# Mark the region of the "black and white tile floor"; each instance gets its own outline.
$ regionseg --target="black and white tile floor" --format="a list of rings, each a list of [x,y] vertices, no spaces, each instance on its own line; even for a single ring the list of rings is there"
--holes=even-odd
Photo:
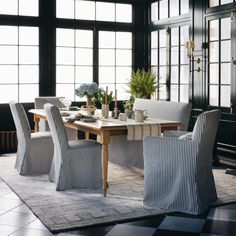
[[[147,219],[107,226],[92,227],[58,234],[58,236],[84,235],[85,236],[147,236],[151,235],[158,236],[193,236],[197,235],[206,236],[220,236],[225,235],[232,236],[236,236],[236,203],[210,209],[208,213],[197,217],[191,215],[174,213],[152,217]],[[14,236],[52,236],[53,234],[49,232],[35,215],[31,211],[5,183],[0,180],[0,236],[5,236],[9,235]]]

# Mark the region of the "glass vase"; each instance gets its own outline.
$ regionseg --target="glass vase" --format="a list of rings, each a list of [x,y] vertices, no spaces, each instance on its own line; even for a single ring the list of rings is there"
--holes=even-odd
[[[92,96],[87,96],[86,105],[86,107],[94,107],[95,105],[95,103]]]
[[[108,117],[109,113],[109,104],[102,104],[101,111],[103,117],[106,118]]]

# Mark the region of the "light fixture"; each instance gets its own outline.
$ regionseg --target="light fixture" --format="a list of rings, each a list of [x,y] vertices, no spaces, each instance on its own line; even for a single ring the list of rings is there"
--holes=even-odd
[[[187,56],[191,58],[193,55],[193,51],[195,46],[194,41],[188,41],[187,43],[186,41],[185,47],[187,50]]]

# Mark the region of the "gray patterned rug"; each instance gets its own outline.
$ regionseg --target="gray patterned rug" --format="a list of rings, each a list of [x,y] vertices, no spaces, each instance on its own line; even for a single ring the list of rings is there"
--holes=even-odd
[[[12,189],[31,209],[34,213],[45,225],[49,229],[54,233],[102,223],[102,224],[130,220],[163,213],[165,211],[159,210],[150,210],[143,208],[142,200],[143,196],[143,177],[140,175],[128,169],[115,164],[109,163],[109,176],[108,174],[109,186],[108,193],[106,198],[102,196],[101,191],[88,190],[77,190],[75,189],[61,192],[55,191],[55,184],[48,181],[48,176],[44,175],[40,176],[21,176],[14,170],[15,156],[9,156],[7,157],[0,157],[0,176]],[[231,202],[236,201],[236,177],[231,175],[225,175],[223,170],[217,168],[214,172],[219,200],[213,205],[225,204]]]

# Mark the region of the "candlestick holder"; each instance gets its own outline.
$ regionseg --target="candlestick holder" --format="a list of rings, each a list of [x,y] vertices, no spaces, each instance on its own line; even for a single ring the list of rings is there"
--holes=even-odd
[[[117,119],[118,119],[120,111],[119,113],[119,111],[117,107],[116,106],[112,112],[112,118]]]

